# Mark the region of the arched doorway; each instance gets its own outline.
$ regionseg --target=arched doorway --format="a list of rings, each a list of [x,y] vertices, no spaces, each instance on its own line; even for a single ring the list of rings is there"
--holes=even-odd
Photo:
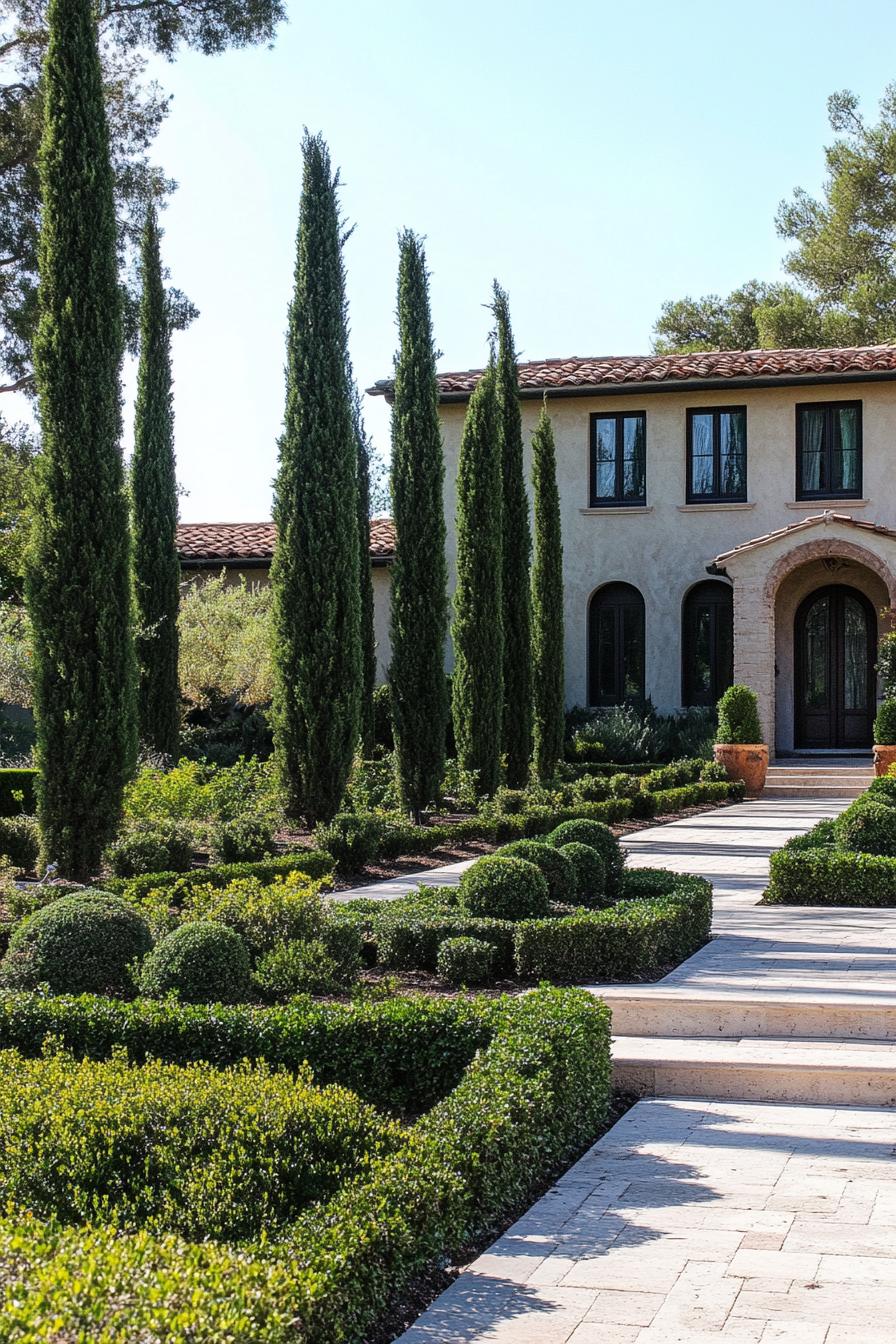
[[[794,629],[795,747],[806,749],[863,749],[871,746],[875,705],[876,615],[867,596],[848,585],[828,585],[809,594],[797,609]]]
[[[643,597],[637,588],[622,582],[613,582],[597,590],[591,598],[588,609],[588,702],[590,706],[610,706],[643,700],[645,692],[645,610]]]

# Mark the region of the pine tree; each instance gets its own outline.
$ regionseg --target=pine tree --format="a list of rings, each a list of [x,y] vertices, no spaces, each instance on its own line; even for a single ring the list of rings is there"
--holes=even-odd
[[[398,308],[399,350],[396,356],[392,424],[392,489],[396,542],[391,591],[391,649],[390,682],[398,779],[403,802],[416,816],[437,798],[444,771],[448,699],[443,659],[448,612],[443,493],[444,469],[427,273],[422,241],[407,230],[399,238]]]
[[[543,406],[532,441],[534,501],[535,542],[532,572],[532,645],[534,724],[534,761],[539,780],[551,779],[562,756],[565,731],[563,583],[563,558],[559,496],[557,487],[555,449],[551,420]]]
[[[291,810],[311,823],[332,818],[342,801],[358,739],[361,673],[357,453],[347,369],[347,321],[337,174],[332,173],[329,152],[322,138],[306,133],[303,142],[304,165],[293,300],[290,308],[287,341],[287,395],[274,504],[277,539],[272,567],[275,688],[274,709],[275,741]]]
[[[452,708],[458,759],[461,768],[475,774],[480,792],[493,795],[500,782],[503,687],[501,478],[501,467],[494,357],[470,398],[460,448],[457,493],[457,579],[452,630],[455,660],[452,690]]]
[[[532,705],[530,575],[531,537],[523,461],[523,446],[516,359],[510,320],[508,295],[495,282],[493,310],[496,318],[498,344],[496,374],[496,390],[502,478],[502,539],[503,691],[502,740],[508,786],[521,788],[528,779],[532,750]]]
[[[169,321],[160,254],[160,235],[154,205],[148,207],[142,243],[142,293],[140,315],[140,356],[135,414],[135,441],[132,469],[135,586],[138,618],[137,653],[139,675],[138,714],[141,741],[155,751],[170,757],[176,756],[179,737],[178,628],[180,570],[176,542],[178,504],[174,454]]]
[[[84,879],[96,871],[102,849],[116,832],[124,787],[136,756],[136,711],[130,539],[120,443],[120,365],[122,342],[113,185],[94,12],[90,0],[50,0],[48,45],[44,69],[45,111],[39,163],[42,202],[37,329],[33,349],[43,447],[35,472],[35,521],[26,582],[26,595],[34,629],[34,702],[40,775],[38,805],[44,855],[71,878]]]
[[[369,467],[370,445],[363,422],[359,397],[350,364],[349,375],[352,398],[353,426],[357,455],[359,554],[359,605],[361,668],[359,719],[360,750],[366,759],[372,754],[374,746],[374,693],[376,682],[376,645],[374,627],[374,603],[370,553],[370,478]]]

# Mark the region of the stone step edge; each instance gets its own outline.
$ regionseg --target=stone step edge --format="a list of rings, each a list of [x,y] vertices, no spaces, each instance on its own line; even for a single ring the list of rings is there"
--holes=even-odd
[[[665,1069],[692,1068],[703,1070],[735,1069],[752,1072],[787,1070],[802,1073],[831,1071],[858,1074],[892,1074],[896,1079],[896,1051],[889,1040],[875,1042],[889,1047],[888,1052],[865,1053],[854,1041],[841,1038],[737,1038],[723,1039],[700,1037],[683,1038],[637,1037],[617,1036],[612,1041],[613,1064],[624,1067]],[[739,1048],[744,1040],[760,1042],[767,1053],[765,1058],[746,1058]],[[631,1046],[640,1042],[667,1046],[665,1053],[632,1050]],[[801,1039],[812,1046],[800,1051]],[[707,1046],[712,1047],[712,1053],[707,1053]]]
[[[663,1001],[679,1005],[693,1003],[703,1005],[782,1007],[807,1006],[815,1008],[870,1008],[876,1011],[891,1008],[896,1012],[896,995],[851,995],[847,992],[781,992],[773,990],[740,991],[696,990],[691,986],[666,985],[662,982],[636,983],[584,986],[589,992],[610,1002],[614,999],[638,999],[652,1002]],[[851,907],[836,907],[847,910]]]

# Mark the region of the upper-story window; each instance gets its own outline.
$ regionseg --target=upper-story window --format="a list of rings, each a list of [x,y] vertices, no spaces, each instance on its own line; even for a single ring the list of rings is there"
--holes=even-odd
[[[687,413],[687,502],[746,501],[747,494],[746,407],[691,408]]]
[[[616,412],[591,414],[591,507],[644,505],[646,501],[646,412]]]
[[[862,438],[861,401],[798,404],[796,408],[796,482],[798,499],[829,498],[859,498],[862,490]]]

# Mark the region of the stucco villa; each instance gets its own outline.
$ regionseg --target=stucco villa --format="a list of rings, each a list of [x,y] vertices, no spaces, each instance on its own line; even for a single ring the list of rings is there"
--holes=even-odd
[[[606,706],[648,695],[660,711],[713,703],[733,679],[757,691],[764,732],[773,752],[859,750],[870,747],[877,694],[875,650],[896,599],[896,346],[840,349],[719,352],[667,356],[548,359],[519,365],[525,441],[528,445],[544,397],[554,423],[564,539],[567,703]],[[457,462],[466,404],[482,370],[440,375],[439,388],[446,466],[449,571],[454,571]],[[388,666],[388,564],[394,539],[387,519],[371,526],[380,668]],[[228,539],[229,555],[205,553],[198,527],[180,529],[183,561],[245,570],[251,528]],[[272,528],[266,523],[266,552],[255,557],[262,569],[270,560]],[[384,380],[369,391],[389,398],[392,384]]]

